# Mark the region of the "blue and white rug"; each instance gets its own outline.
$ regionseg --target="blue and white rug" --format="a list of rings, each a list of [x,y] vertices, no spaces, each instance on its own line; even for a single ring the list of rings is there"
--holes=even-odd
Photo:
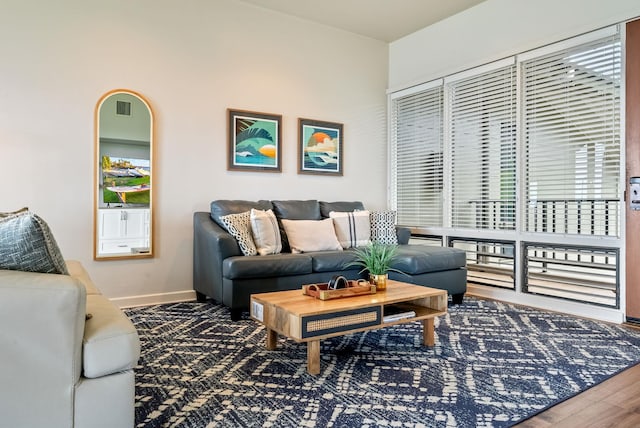
[[[265,329],[246,315],[239,322],[231,322],[226,308],[209,303],[183,303],[128,309],[127,313],[137,327],[142,343],[142,356],[136,372],[136,425],[140,427],[501,427],[513,425],[602,381],[640,361],[640,332],[629,328],[498,302],[466,298],[464,304],[450,307],[447,315],[436,320],[436,347],[428,348],[421,345],[422,325],[418,322],[321,341],[321,374],[313,377],[306,372],[306,345],[280,338],[276,351],[265,350]]]

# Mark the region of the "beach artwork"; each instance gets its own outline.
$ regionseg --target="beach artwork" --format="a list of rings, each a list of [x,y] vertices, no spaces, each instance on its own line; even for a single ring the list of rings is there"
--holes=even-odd
[[[258,113],[229,110],[229,169],[244,169],[266,171],[280,171],[280,130],[281,116]]]
[[[299,164],[299,173],[318,174],[342,175],[342,149],[343,144],[342,131],[343,125],[329,122],[323,122],[306,119],[300,119]]]

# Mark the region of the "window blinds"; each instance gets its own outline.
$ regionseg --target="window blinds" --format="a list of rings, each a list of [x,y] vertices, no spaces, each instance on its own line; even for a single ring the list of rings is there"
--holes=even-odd
[[[619,188],[621,155],[620,140],[620,106],[621,44],[618,34],[529,59],[521,63],[522,75],[523,142],[525,153],[524,177],[525,185],[525,230],[532,232],[572,233],[596,235],[619,235]]]
[[[449,138],[451,150],[451,215],[452,227],[480,229],[515,229],[516,115],[516,69],[513,60],[509,65],[446,84],[448,97],[449,121]]]
[[[421,91],[392,100],[390,129],[393,163],[392,167],[394,198],[398,214],[397,223],[406,226],[442,226],[443,184],[443,174],[442,85]]]
[[[395,94],[390,97],[391,197],[400,224],[419,227],[452,227],[458,229],[499,230],[604,236],[620,236],[621,127],[620,100],[622,46],[617,26],[605,29],[474,69]]]

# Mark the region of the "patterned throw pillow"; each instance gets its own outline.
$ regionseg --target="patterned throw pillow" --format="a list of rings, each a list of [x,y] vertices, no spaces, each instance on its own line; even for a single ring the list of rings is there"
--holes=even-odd
[[[252,256],[257,255],[257,250],[252,237],[250,218],[250,211],[236,214],[230,214],[218,217],[227,230],[236,240],[242,252],[246,256]]]
[[[254,241],[259,255],[277,254],[282,251],[282,245],[278,222],[275,215],[271,209],[265,211],[263,210],[251,209],[250,216],[251,229]]]
[[[28,207],[25,207],[18,210],[11,212],[0,212],[0,218],[4,218],[27,212],[28,211]]]
[[[347,212],[342,212],[330,211],[329,216],[333,221],[337,238],[343,248],[347,248],[365,246],[371,243],[370,237],[371,233],[370,222],[370,213],[366,210],[361,211]]]
[[[396,220],[396,211],[383,211],[379,212],[370,212],[371,240],[374,243],[378,243],[386,245],[397,245],[398,243],[395,226]]]
[[[46,222],[38,216],[27,210],[22,209],[13,214],[0,218],[0,269],[4,269],[30,272],[63,274],[68,275],[67,267],[59,248]]]

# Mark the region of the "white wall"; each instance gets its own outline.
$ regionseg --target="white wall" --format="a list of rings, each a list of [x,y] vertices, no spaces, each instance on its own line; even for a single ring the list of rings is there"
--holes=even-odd
[[[81,260],[99,287],[110,297],[128,297],[160,293],[178,293],[192,289],[192,212],[206,211],[212,199],[280,199],[361,200],[372,209],[384,208],[386,201],[386,97],[388,46],[383,43],[230,0],[68,0],[52,2],[33,0],[3,0],[0,12],[0,212],[28,206],[50,224],[65,257]],[[92,258],[94,107],[104,92],[123,87],[144,94],[154,110],[156,123],[155,206],[155,259],[94,262]],[[283,114],[283,173],[226,172],[226,108],[243,109]],[[297,175],[297,117],[345,123],[344,177]]]
[[[391,43],[389,49],[389,88],[393,91],[438,78],[590,31],[640,16],[640,1],[636,0],[487,0],[482,3],[452,17]]]

